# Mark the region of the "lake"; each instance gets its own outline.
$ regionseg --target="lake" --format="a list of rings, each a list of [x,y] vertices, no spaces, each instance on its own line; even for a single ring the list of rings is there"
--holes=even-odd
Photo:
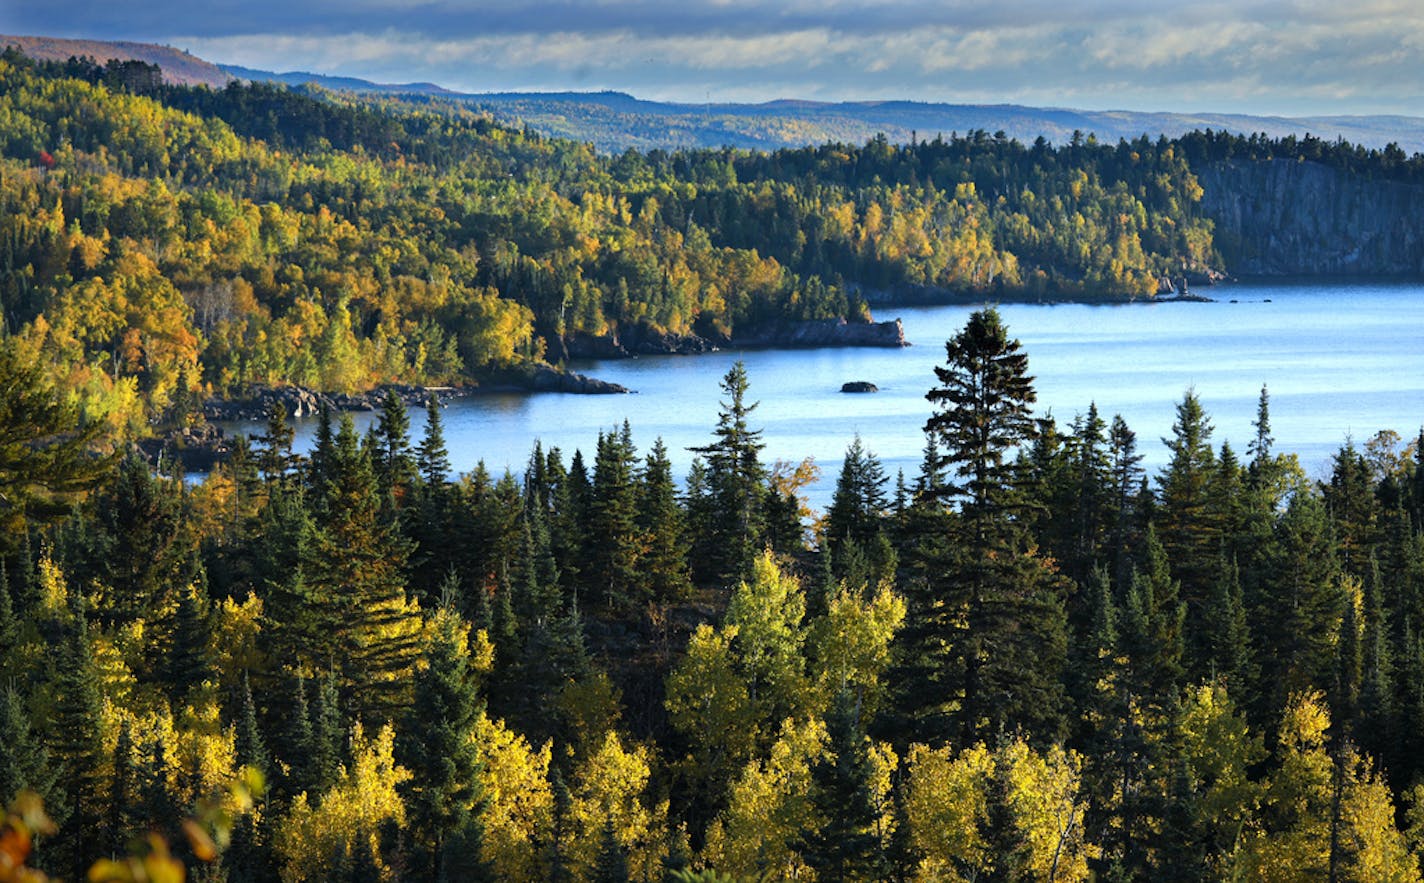
[[[1311,476],[1321,476],[1348,436],[1360,444],[1383,428],[1413,439],[1424,421],[1424,285],[1417,283],[1269,283],[1223,284],[1207,291],[1217,301],[1112,305],[1004,304],[999,309],[1011,335],[1022,341],[1037,388],[1039,413],[1051,413],[1063,427],[1095,401],[1105,421],[1120,413],[1135,432],[1149,471],[1163,466],[1176,403],[1193,387],[1215,426],[1213,446],[1226,441],[1244,458],[1262,383],[1270,388],[1272,429],[1278,452],[1296,452]],[[931,412],[924,393],[935,383],[933,367],[945,359],[944,342],[962,327],[973,306],[877,308],[876,319],[902,318],[910,347],[903,349],[766,350],[581,362],[570,367],[636,391],[626,396],[493,394],[452,401],[443,415],[454,468],[466,472],[482,460],[492,472],[521,471],[535,438],[570,455],[581,447],[591,466],[597,433],[628,421],[642,453],[661,435],[681,477],[692,459],[686,448],[708,443],[719,411],[720,379],[738,358],[747,364],[751,400],[759,402],[751,423],[764,429],[765,462],[814,457],[824,475],[808,495],[816,508],[828,506],[844,450],[857,432],[883,463],[892,481],[898,469],[913,478],[923,449],[922,426]],[[843,382],[869,380],[881,389],[875,394],[842,394]],[[297,449],[309,450],[315,421],[298,421]],[[419,439],[425,411],[412,409],[412,436]],[[357,414],[362,430],[375,415]]]

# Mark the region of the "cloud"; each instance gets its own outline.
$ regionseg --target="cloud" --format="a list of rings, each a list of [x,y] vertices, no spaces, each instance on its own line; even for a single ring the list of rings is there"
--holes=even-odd
[[[711,91],[715,99],[882,98],[1271,113],[1336,112],[1424,113],[1417,83],[1424,79],[1424,10],[1416,0],[1365,0],[1349,5],[1319,0],[1078,0],[946,0],[918,3],[889,0],[787,0],[774,4],[749,0],[535,0],[241,0],[161,0],[119,5],[106,0],[71,0],[63,4],[8,0],[0,12],[0,31],[163,41],[219,61],[277,70],[303,69],[389,81],[429,80],[466,91],[615,88],[648,97],[699,101]]]

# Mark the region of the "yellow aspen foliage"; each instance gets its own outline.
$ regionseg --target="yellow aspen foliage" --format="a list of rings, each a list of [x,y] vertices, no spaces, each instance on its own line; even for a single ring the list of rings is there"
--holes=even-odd
[[[812,623],[808,642],[812,673],[826,703],[841,689],[850,689],[860,698],[866,717],[872,716],[879,706],[885,691],[883,677],[891,662],[890,644],[906,614],[906,603],[886,582],[880,585],[873,596],[865,597],[842,587],[830,601],[826,614]]]
[[[1396,825],[1394,800],[1389,787],[1368,763],[1347,752],[1346,767],[1348,772],[1340,807],[1341,879],[1387,883],[1418,883],[1421,879],[1418,860],[1411,852],[1406,838]]]
[[[909,749],[906,778],[905,824],[909,826],[910,841],[923,857],[917,870],[917,879],[962,883],[987,875],[993,868],[993,857],[983,831],[988,819],[988,791],[994,768],[993,755],[981,744],[966,749],[955,756],[949,747],[934,749],[917,743]]]
[[[535,752],[524,737],[510,730],[500,721],[481,715],[476,725],[474,736],[480,752],[480,790],[485,800],[481,816],[483,831],[482,858],[490,863],[498,879],[512,881],[538,881],[541,876],[539,848],[552,834],[554,801],[548,777],[551,755],[549,743]]]
[[[1241,879],[1256,881],[1293,881],[1325,877],[1328,873],[1333,767],[1324,744],[1330,720],[1320,691],[1294,695],[1286,708],[1279,735],[1280,767],[1268,783],[1263,808],[1263,825],[1245,840],[1238,866]]]
[[[795,846],[801,832],[818,828],[811,798],[813,765],[824,755],[827,736],[824,722],[815,719],[801,723],[787,718],[767,757],[750,762],[732,787],[727,809],[714,821],[707,834],[703,855],[703,863],[733,877],[764,877],[770,879],[805,879],[810,872]]]
[[[1014,834],[1022,847],[1014,853],[1018,865],[1016,877],[1020,879],[1060,883],[1089,880],[1088,860],[1097,856],[1099,850],[1085,838],[1083,817],[1087,802],[1079,800],[1082,758],[1075,752],[1054,744],[1040,755],[1019,737],[996,751],[995,762]]]
[[[666,846],[664,834],[668,808],[666,800],[649,809],[645,792],[651,773],[651,752],[642,745],[626,750],[617,732],[610,730],[605,736],[600,747],[588,755],[576,774],[569,817],[575,837],[568,849],[575,867],[593,870],[604,826],[611,821],[614,837],[627,853],[630,879],[651,880],[656,878]]]
[[[1192,790],[1198,797],[1195,811],[1205,829],[1211,833],[1219,844],[1236,844],[1243,827],[1253,816],[1260,799],[1260,786],[1248,778],[1248,770],[1266,756],[1261,737],[1250,733],[1245,720],[1237,711],[1223,684],[1203,684],[1188,691],[1184,701],[1178,730],[1183,758],[1186,764]]]
[[[374,739],[368,739],[358,723],[352,737],[352,766],[341,770],[337,783],[313,806],[305,792],[295,798],[285,823],[278,823],[275,845],[282,862],[281,879],[288,882],[333,879],[339,866],[363,858],[371,863],[379,881],[394,880],[397,876],[382,854],[380,832],[385,825],[402,826],[407,815],[398,788],[412,776],[408,770],[396,764],[393,757],[394,731],[390,726],[383,727]]]
[[[868,757],[871,774],[870,779],[871,800],[876,816],[874,831],[882,849],[889,849],[891,839],[900,821],[895,817],[892,795],[893,780],[899,764],[899,758],[891,745],[886,742],[872,742],[868,747]]]
[[[757,738],[756,712],[745,683],[735,671],[730,646],[737,634],[737,626],[727,626],[718,631],[703,623],[694,633],[682,658],[668,677],[665,703],[674,728],[688,740],[692,752],[684,763],[695,782],[705,783],[716,780],[725,781],[750,757]]]
[[[217,685],[211,681],[203,683],[177,716],[175,738],[170,756],[176,776],[172,793],[177,796],[179,805],[186,806],[215,791],[233,779],[236,771],[235,730],[233,726],[223,727]]]
[[[238,689],[244,672],[266,670],[266,659],[259,646],[263,609],[262,599],[250,593],[242,603],[233,598],[225,598],[214,605],[213,625],[210,651],[221,683],[234,692]]]

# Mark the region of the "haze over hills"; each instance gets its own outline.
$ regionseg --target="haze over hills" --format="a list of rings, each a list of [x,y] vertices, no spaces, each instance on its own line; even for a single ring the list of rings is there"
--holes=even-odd
[[[459,101],[488,112],[501,123],[526,125],[545,134],[592,143],[603,152],[725,146],[764,149],[838,142],[861,144],[880,134],[897,143],[980,130],[1030,142],[1041,136],[1056,144],[1067,143],[1076,130],[1110,143],[1143,135],[1175,137],[1194,130],[1212,129],[1244,134],[1263,133],[1273,138],[1311,134],[1329,141],[1340,139],[1375,149],[1395,142],[1408,153],[1424,152],[1424,118],[1394,115],[1289,117],[1236,114],[1082,110],[1011,105],[977,105],[896,101],[823,102],[787,99],[756,104],[664,102],[645,100],[620,92],[515,92],[461,93],[427,82],[392,84],[299,71],[281,73],[209,62],[172,47],[153,44],[0,36],[0,45],[15,44],[32,57],[61,60],[73,55],[88,55],[100,61],[131,58],[161,65],[169,82],[220,88],[232,79],[279,82],[291,86],[314,85],[333,90]]]

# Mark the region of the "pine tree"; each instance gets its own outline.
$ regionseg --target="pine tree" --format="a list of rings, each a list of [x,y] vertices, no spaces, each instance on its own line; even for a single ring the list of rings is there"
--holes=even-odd
[[[409,437],[410,419],[404,403],[393,389],[388,389],[383,400],[382,410],[375,427],[376,445],[372,456],[378,491],[384,507],[393,512],[405,505],[417,480],[418,464],[412,453]]]
[[[248,674],[245,670],[242,679],[242,691],[240,713],[237,723],[235,743],[234,749],[237,763],[266,773],[272,770],[271,759],[262,736]]]
[[[663,603],[680,600],[690,591],[690,580],[684,540],[683,514],[677,500],[677,493],[666,448],[660,437],[655,442],[646,459],[638,492],[638,525],[642,535],[645,549],[638,571],[640,594],[643,599]]]
[[[27,790],[35,792],[52,807],[59,808],[57,780],[59,772],[51,762],[49,750],[35,732],[23,699],[13,684],[0,685],[0,732],[5,736],[0,741],[0,801],[8,806],[20,791]]]
[[[869,551],[878,547],[883,535],[888,503],[884,488],[886,480],[883,468],[874,453],[867,451],[858,433],[847,450],[831,504],[826,516],[825,533],[835,573],[850,585],[856,585],[858,580],[850,578],[848,562],[857,553],[865,559]],[[877,571],[874,575],[862,573],[859,581],[875,582],[880,570],[867,562],[862,571]]]
[[[345,730],[343,726],[337,675],[332,670],[323,678],[318,689],[316,699],[311,708],[310,726],[311,734],[309,763],[311,791],[320,794],[336,783],[345,752]]]
[[[339,665],[344,684],[348,687],[355,719],[373,722],[388,715],[405,703],[406,675],[415,663],[419,637],[418,617],[407,604],[401,576],[408,548],[382,519],[369,457],[357,444],[356,432],[349,416],[344,416],[324,463],[328,476],[320,505],[311,556],[304,573],[316,627],[314,650],[321,654],[311,661],[323,665]]]
[[[1158,541],[1153,527],[1149,525],[1146,542],[1145,569],[1135,571],[1121,623],[1122,645],[1133,675],[1135,692],[1149,702],[1161,702],[1181,687],[1183,675],[1185,605],[1179,600],[1178,585],[1169,572],[1165,551]]]
[[[626,883],[630,880],[627,851],[617,839],[612,816],[608,815],[601,830],[599,848],[595,864],[589,877],[590,883]]]
[[[98,854],[105,819],[102,774],[105,759],[101,736],[102,702],[97,672],[91,653],[86,621],[82,610],[74,612],[74,624],[68,635],[55,682],[55,695],[48,747],[60,773],[66,795],[65,828],[56,845],[70,876],[77,879],[83,875],[89,859]]]
[[[473,734],[480,708],[468,650],[468,627],[453,609],[438,611],[433,621],[434,632],[425,652],[426,665],[416,676],[413,701],[395,747],[401,764],[411,771],[410,791],[411,832],[418,846],[426,853],[420,865],[432,871],[435,879],[451,879],[450,866],[456,864],[460,854],[452,849],[461,832],[469,833],[470,817],[477,814],[480,801],[477,789],[480,760]]]
[[[268,403],[265,433],[255,438],[263,446],[257,462],[264,479],[268,484],[285,482],[298,461],[292,452],[295,431],[290,425],[285,407],[278,401],[274,400]]]
[[[749,419],[758,404],[745,401],[749,384],[744,364],[738,360],[721,380],[721,388],[728,398],[722,401],[713,443],[690,450],[706,458],[706,485],[715,516],[711,524],[706,546],[716,578],[726,583],[748,573],[762,543],[764,526],[763,499],[767,493],[765,469],[758,458],[762,449],[761,430],[750,428]]]
[[[1194,390],[1189,389],[1177,407],[1172,439],[1163,439],[1171,453],[1171,460],[1159,479],[1159,506],[1156,520],[1159,537],[1181,587],[1181,597],[1187,606],[1188,628],[1192,634],[1200,634],[1202,615],[1215,582],[1214,568],[1219,560],[1222,524],[1213,504],[1213,487],[1217,473],[1217,463],[1210,444],[1213,428]]]
[[[180,593],[171,629],[171,648],[164,662],[164,681],[170,692],[170,699],[180,705],[193,689],[212,677],[213,672],[209,652],[211,626],[208,617],[206,599],[199,596],[199,587],[193,586]]]
[[[637,487],[634,466],[634,454],[625,423],[624,433],[599,434],[587,533],[585,534],[587,567],[583,578],[591,596],[598,599],[610,610],[620,609],[630,601],[629,594],[637,579],[641,540],[637,526]]]
[[[935,470],[948,469],[951,476],[937,495],[959,505],[949,524],[949,547],[911,607],[910,652],[932,681],[916,685],[923,699],[919,715],[939,739],[949,735],[935,721],[947,712],[965,743],[1017,726],[1047,737],[1062,727],[1062,669],[1066,647],[1062,584],[1047,563],[1030,552],[1032,541],[1017,516],[1023,507],[1009,455],[1031,440],[1035,427],[1029,411],[1036,397],[1018,341],[1011,341],[995,310],[974,312],[963,330],[946,344],[947,365],[935,369],[941,385],[926,394],[937,410],[925,426],[938,442]]]
[[[447,480],[451,470],[443,427],[443,407],[437,395],[431,392],[427,400],[426,409],[427,413],[425,429],[422,439],[417,448],[417,466],[426,486],[432,487],[444,484]]]
[[[815,872],[817,880],[840,881],[869,879],[874,876],[879,849],[874,827],[876,819],[870,760],[855,698],[851,691],[842,689],[837,695],[826,721],[829,740],[827,754],[812,767],[812,802],[816,810],[814,827],[802,832],[803,857]]]

